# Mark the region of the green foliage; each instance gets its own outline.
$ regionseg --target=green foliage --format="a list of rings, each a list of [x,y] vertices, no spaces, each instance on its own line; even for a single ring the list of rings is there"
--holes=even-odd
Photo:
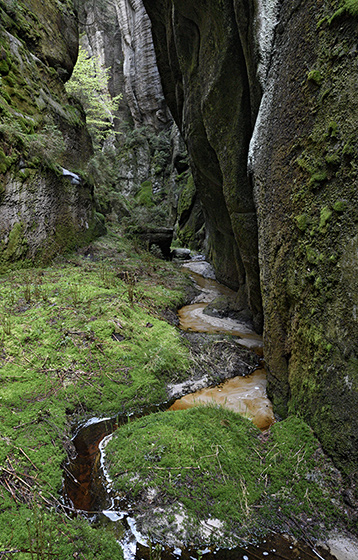
[[[336,153],[331,153],[333,154],[327,154],[325,157],[326,163],[334,167],[336,167],[340,165],[341,159],[340,155]]]
[[[145,206],[146,208],[150,208],[154,206],[152,187],[152,182],[148,180],[142,183],[138,192],[135,197],[136,200],[138,204]]]
[[[348,205],[347,201],[343,200],[338,200],[334,203],[333,208],[335,211],[340,213],[345,211],[348,207]]]
[[[309,181],[309,186],[314,187],[323,182],[327,179],[327,172],[324,170],[320,170],[314,173],[313,173]]]
[[[68,94],[73,96],[80,101],[83,106],[86,113],[87,121],[87,125],[95,145],[98,147],[102,145],[105,139],[114,134],[114,130],[113,126],[115,114],[120,97],[112,99],[108,91],[109,69],[102,66],[99,57],[89,56],[85,49],[80,46],[76,65],[73,71],[71,78],[66,84],[66,89]]]
[[[345,9],[350,15],[354,16],[358,16],[358,1],[356,0],[344,0],[344,7]]]
[[[323,21],[327,20],[329,25],[330,25],[338,18],[342,16],[346,15],[354,17],[358,16],[358,0],[340,0],[340,5],[338,9],[329,17],[325,18],[318,23],[321,25]]]
[[[330,208],[327,206],[326,206],[322,208],[320,214],[320,220],[319,227],[320,231],[325,231],[327,223],[328,223],[332,216],[332,212]]]
[[[20,117],[14,118],[10,115],[6,115],[0,124],[0,142],[3,142],[4,148],[0,148],[0,173],[4,173],[17,161],[21,154],[27,161],[27,167],[36,167],[40,164],[53,168],[61,159],[65,152],[65,143],[60,129],[53,123],[47,123],[42,126],[31,118]],[[5,155],[4,150],[8,149],[9,155]],[[13,145],[13,149],[9,150],[9,145]]]
[[[305,213],[295,217],[298,228],[302,231],[305,231],[310,223],[309,216]]]

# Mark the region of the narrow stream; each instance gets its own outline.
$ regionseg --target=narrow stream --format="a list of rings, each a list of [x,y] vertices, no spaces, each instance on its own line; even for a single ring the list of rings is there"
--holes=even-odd
[[[253,331],[247,324],[228,317],[216,317],[205,314],[204,311],[208,304],[214,300],[217,296],[226,296],[230,299],[235,300],[236,293],[229,288],[219,283],[211,277],[204,277],[198,271],[207,269],[207,263],[198,261],[193,261],[184,265],[196,285],[200,290],[200,294],[196,297],[192,303],[181,308],[178,313],[181,328],[186,331],[192,332],[229,334],[235,336],[238,344],[254,351],[260,356],[262,356],[262,337]],[[210,267],[207,273],[210,274]]]
[[[114,532],[124,551],[125,560],[171,560],[176,559],[189,560],[238,560],[276,559],[289,560],[335,560],[334,556],[325,551],[318,552],[305,544],[295,542],[290,539],[274,533],[260,544],[231,550],[221,549],[200,551],[187,549],[173,550],[157,544],[153,549],[144,536],[140,535],[137,531],[130,504],[116,503],[110,493],[110,482],[105,473],[104,460],[104,448],[112,433],[130,419],[164,409],[178,410],[206,403],[215,402],[231,409],[251,419],[261,430],[265,430],[275,421],[271,404],[266,394],[266,372],[262,367],[247,377],[235,377],[216,387],[209,387],[183,397],[172,403],[165,403],[130,416],[126,415],[103,419],[93,418],[78,429],[72,440],[76,450],[76,458],[64,468],[64,502],[72,512],[85,513],[98,522],[110,524],[115,527]],[[258,355],[262,355],[262,342],[261,337],[234,319],[213,317],[203,314],[204,307],[218,295],[223,294],[231,296],[233,292],[210,278],[204,278],[196,271],[202,264],[194,263],[190,273],[201,290],[200,301],[196,301],[179,311],[181,329],[190,331],[229,334],[235,336],[238,343],[255,351]]]
[[[175,401],[169,410],[183,410],[198,405],[216,403],[232,410],[252,420],[257,427],[262,430],[266,430],[275,420],[271,403],[268,398],[266,392],[266,373],[264,369],[257,369],[254,373],[247,377],[235,377],[228,380],[221,385],[214,387],[205,388],[190,394],[186,395]]]

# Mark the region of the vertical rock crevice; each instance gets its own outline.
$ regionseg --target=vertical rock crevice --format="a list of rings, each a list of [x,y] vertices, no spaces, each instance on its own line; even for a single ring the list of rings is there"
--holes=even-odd
[[[357,314],[358,304],[357,259],[357,150],[356,122],[358,111],[355,85],[357,80],[356,17],[347,9],[334,10],[332,3],[309,0],[260,0],[253,2],[226,0],[220,2],[179,0],[143,0],[151,20],[158,62],[167,101],[187,143],[196,184],[208,225],[210,254],[220,280],[238,290],[238,299],[251,309],[257,325],[261,322],[261,293],[263,301],[265,357],[268,369],[269,390],[279,415],[300,414],[310,423],[326,449],[348,476],[356,477],[356,462],[358,458],[358,426],[355,412],[358,400]]]
[[[259,86],[252,63],[249,69],[247,63],[250,44],[242,45],[242,38],[252,36],[247,26],[247,16],[238,29],[237,21],[242,11],[239,6],[235,12],[233,3],[228,0],[219,4],[210,1],[209,6],[202,2],[176,1],[176,2],[145,0],[144,4],[153,23],[153,37],[165,92],[170,109],[182,133],[187,145],[198,193],[204,209],[209,235],[209,253],[220,280],[238,291],[238,301],[243,311],[250,311],[257,331],[262,329],[262,315],[258,261],[256,213],[250,181],[247,176],[247,157],[254,119],[259,103]]]

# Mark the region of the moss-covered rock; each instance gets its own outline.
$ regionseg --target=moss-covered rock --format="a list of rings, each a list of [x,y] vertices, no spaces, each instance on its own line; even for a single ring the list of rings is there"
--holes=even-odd
[[[265,53],[270,57],[269,71],[261,83],[265,89],[255,130],[251,140],[250,159],[258,223],[258,253],[256,217],[246,161],[252,126],[261,97],[255,71],[262,72],[263,54],[253,39],[256,19],[254,2],[190,2],[186,0],[144,0],[152,22],[159,66],[168,103],[185,137],[191,158],[196,189],[203,206],[209,232],[208,249],[220,280],[238,290],[238,301],[242,308],[250,308],[257,326],[262,320],[258,276],[258,258],[260,265],[261,290],[264,304],[265,356],[269,372],[269,390],[279,415],[284,416],[290,411],[304,416],[324,443],[326,449],[349,476],[355,476],[358,457],[358,422],[355,413],[358,402],[357,342],[358,338],[357,220],[357,144],[356,123],[358,118],[356,29],[358,9],[356,0],[277,2],[279,17],[273,49]],[[262,13],[262,25],[275,24],[272,13]],[[264,27],[259,40],[266,40]]]
[[[270,432],[262,436],[250,422],[231,411],[218,407],[202,406],[187,410],[159,413],[129,423],[118,430],[106,448],[106,460],[116,493],[124,494],[134,508],[137,523],[143,534],[155,534],[158,540],[175,547],[189,541],[193,546],[214,545],[233,547],[245,541],[249,534],[264,534],[274,527],[277,532],[293,531],[298,537],[304,523],[304,534],[313,539],[324,536],[327,530],[342,523],[345,519],[342,497],[336,495],[341,483],[340,476],[323,453],[309,426],[295,416],[273,426]],[[213,531],[202,532],[203,523],[216,519]],[[181,523],[173,514],[179,511],[182,518]]]
[[[251,184],[247,176],[247,153],[252,130],[252,119],[257,109],[260,95],[258,81],[255,75],[253,59],[249,53],[252,46],[252,30],[246,14],[241,14],[242,9],[231,0],[195,2],[195,6],[186,0],[177,1],[174,5],[166,0],[144,0],[145,6],[152,20],[153,34],[167,102],[176,121],[183,134],[188,148],[197,195],[202,204],[209,235],[208,250],[219,280],[237,289],[254,316],[257,329],[262,328],[262,313],[257,258],[257,229]],[[193,231],[192,227],[186,226],[183,236],[189,240]],[[251,11],[254,6],[250,4],[246,10]]]
[[[358,458],[358,422],[354,411],[358,404],[358,377],[356,341],[358,337],[357,310],[358,301],[357,246],[357,160],[358,146],[355,132],[358,108],[355,92],[357,79],[356,22],[346,11],[329,23],[330,17],[339,6],[340,2],[320,3],[305,0],[296,11],[288,1],[282,4],[280,31],[276,38],[275,53],[268,86],[272,94],[257,143],[265,148],[257,151],[254,169],[260,236],[260,258],[265,320],[265,355],[269,370],[269,391],[278,413],[284,416],[288,411],[303,415],[311,425],[327,450],[348,476],[356,477],[356,465]],[[312,68],[306,80],[307,68]]]
[[[203,241],[204,217],[200,201],[198,197],[194,181],[192,174],[185,172],[183,176],[178,176],[177,183],[179,184],[184,183],[180,191],[177,209],[177,223],[178,225],[176,235],[179,242],[182,246],[192,249],[197,249],[202,247]]]
[[[97,228],[92,206],[92,187],[82,179],[77,182],[71,182],[62,175],[62,168],[80,170],[92,154],[92,145],[86,126],[83,110],[67,97],[62,80],[70,75],[77,56],[78,40],[77,25],[71,2],[26,0],[17,3],[0,1],[0,181],[0,225],[1,236],[0,259],[2,267],[25,258],[35,259],[49,257],[89,239]],[[22,240],[18,240],[20,223]]]

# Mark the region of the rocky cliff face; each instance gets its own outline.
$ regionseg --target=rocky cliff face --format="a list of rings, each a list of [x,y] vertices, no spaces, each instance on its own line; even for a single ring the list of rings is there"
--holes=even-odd
[[[111,195],[111,204],[102,210],[112,219],[121,218],[115,203],[117,193],[126,197],[142,197],[141,190],[146,189],[151,185],[156,204],[167,199],[167,206],[164,217],[160,211],[157,216],[160,223],[172,226],[177,221],[176,235],[182,243],[194,247],[201,243],[203,220],[201,207],[188,166],[185,147],[165,101],[154,49],[150,21],[141,0],[118,0],[114,2],[90,3],[78,0],[77,4],[83,45],[89,54],[98,58],[104,67],[110,68],[109,91],[112,97],[121,95],[118,117],[114,123],[119,134],[115,146],[116,154],[114,162],[116,178],[112,185],[116,193]],[[155,216],[150,216],[150,221],[155,221]],[[144,222],[149,217],[143,216]]]
[[[116,129],[122,134],[118,138],[116,164],[118,171],[117,188],[125,195],[136,194],[141,183],[152,178],[151,148],[148,142],[149,137],[171,127],[172,120],[165,102],[155,58],[149,19],[140,0],[133,2],[126,0],[117,0],[113,3],[105,2],[97,5],[78,1],[79,18],[81,26],[83,44],[89,54],[98,58],[105,68],[110,68],[109,90],[112,97],[120,95],[121,99],[118,114],[118,118],[115,122]],[[131,135],[132,130],[138,131]]]
[[[267,84],[252,145],[252,169],[259,223],[260,263],[265,316],[265,350],[270,372],[270,391],[278,412],[284,416],[288,412],[298,413],[307,418],[326,448],[348,473],[356,474],[358,439],[358,423],[355,411],[358,399],[358,361],[356,343],[358,339],[357,307],[358,301],[357,252],[357,141],[355,132],[358,110],[356,95],[357,67],[357,19],[344,12],[334,18],[334,10],[324,2],[307,1],[293,5],[283,1]]]
[[[157,132],[168,126],[172,120],[167,108],[157,67],[151,32],[150,21],[141,0],[117,0],[113,2],[106,2],[96,5],[84,2],[78,2],[81,29],[84,34],[84,44],[88,51],[100,59],[104,67],[111,69],[110,91],[112,96],[122,94],[122,99],[120,110],[120,115],[123,120],[127,119],[132,124],[137,127],[146,126]]]
[[[254,41],[253,25],[249,7],[236,6],[229,0],[220,3],[208,2],[175,2],[146,0],[144,3],[152,20],[155,45],[167,101],[187,144],[196,185],[204,209],[209,235],[210,255],[220,280],[238,291],[238,300],[244,313],[251,312],[257,330],[262,327],[262,313],[259,280],[256,215],[252,189],[246,170],[247,154],[255,117],[260,99],[260,85],[256,75],[254,62],[250,57]]]
[[[70,75],[77,56],[78,41],[76,20],[67,2],[39,2],[35,0],[25,0],[19,3],[0,1],[0,75],[1,79],[0,106],[0,266],[21,259],[48,260],[60,251],[90,239],[97,227],[93,211],[91,189],[79,176],[68,171],[75,168],[78,172],[91,153],[91,142],[85,127],[84,117],[80,108],[70,102],[65,93],[63,83]]]
[[[281,1],[242,2],[238,0],[209,1],[169,0],[144,0],[152,25],[159,67],[168,104],[186,140],[198,189],[209,225],[212,258],[220,279],[238,290],[244,308],[248,305],[259,327],[261,314],[260,293],[263,297],[265,353],[269,374],[269,389],[279,415],[284,416],[291,412],[304,416],[319,436],[325,448],[349,476],[355,476],[358,456],[358,422],[355,412],[358,403],[357,312],[357,140],[354,131],[358,110],[354,84],[357,80],[356,20],[343,2]]]

